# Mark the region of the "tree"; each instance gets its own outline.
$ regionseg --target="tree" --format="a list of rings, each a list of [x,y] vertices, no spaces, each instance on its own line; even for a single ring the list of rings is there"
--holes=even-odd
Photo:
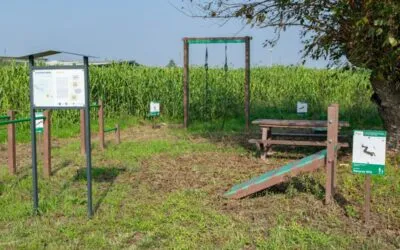
[[[168,68],[172,68],[176,67],[176,62],[175,64],[174,60],[171,59],[167,65],[165,66]]]
[[[371,70],[370,80],[374,93],[371,98],[376,104],[385,127],[388,132],[388,143],[390,147],[400,148],[399,140],[400,136],[400,0],[394,0],[250,0],[246,1],[238,0],[190,0],[189,7],[191,15],[212,18],[220,18],[224,19],[237,18],[245,20],[249,26],[262,28],[273,27],[277,36],[272,39],[266,40],[265,46],[275,45],[279,38],[279,34],[288,27],[297,26],[301,29],[300,38],[304,46],[303,52],[303,58],[310,57],[314,59],[324,58],[336,63],[345,58],[352,65]]]

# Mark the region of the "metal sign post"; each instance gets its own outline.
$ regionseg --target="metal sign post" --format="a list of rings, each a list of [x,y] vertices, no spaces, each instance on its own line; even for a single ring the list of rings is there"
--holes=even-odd
[[[85,86],[85,98],[86,102],[85,109],[85,132],[86,138],[85,142],[86,154],[86,160],[87,182],[87,202],[88,216],[90,219],[93,215],[92,202],[92,177],[91,173],[92,173],[91,169],[92,165],[91,160],[91,151],[90,116],[90,95],[89,90],[90,92],[89,83],[89,67],[88,58],[86,55],[84,58]]]
[[[370,212],[371,190],[371,175],[384,175],[385,166],[386,150],[386,131],[368,130],[355,130],[353,137],[353,146],[352,169],[352,173],[366,174],[365,185],[365,190],[364,219],[365,223],[368,223],[370,219]]]
[[[30,54],[29,58],[30,74],[30,112],[31,124],[31,128],[32,160],[32,167],[33,189],[33,200],[34,214],[36,215],[38,212],[38,199],[39,201],[38,195],[37,164],[37,154],[36,149],[37,151],[36,142],[36,126],[35,115],[34,98],[32,94],[33,86],[33,69],[35,65],[34,62],[34,56]]]
[[[34,214],[38,214],[39,208],[38,181],[37,172],[37,151],[36,134],[37,126],[34,112],[38,109],[83,109],[85,114],[85,137],[86,159],[87,183],[87,206],[89,218],[93,216],[92,198],[91,151],[90,118],[90,106],[89,67],[88,56],[83,56],[84,66],[44,67],[35,67],[34,57],[46,56],[66,52],[52,51],[47,51],[28,56],[30,69],[30,106],[32,151],[32,167],[33,189],[33,202]]]

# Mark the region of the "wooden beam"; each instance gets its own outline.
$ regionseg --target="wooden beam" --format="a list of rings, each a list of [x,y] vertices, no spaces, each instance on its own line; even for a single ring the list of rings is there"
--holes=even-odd
[[[184,64],[183,75],[184,73],[183,80],[183,97],[184,115],[184,128],[188,128],[189,120],[189,44],[187,40],[184,40]]]
[[[105,143],[104,126],[104,108],[102,100],[99,100],[98,103],[99,107],[98,111],[98,115],[99,131],[99,145],[101,150],[104,150],[105,148]]]
[[[247,132],[249,131],[250,123],[250,72],[250,37],[246,37],[245,40],[245,71],[244,92],[244,102],[245,108],[244,106],[245,120],[245,127]]]
[[[85,155],[86,151],[85,140],[85,113],[84,109],[81,109],[80,112],[80,132],[81,150],[81,154],[84,155]]]
[[[116,138],[116,143],[119,144],[121,143],[120,134],[120,129],[119,124],[116,124],[116,132],[115,130]]]
[[[338,119],[337,121],[338,106],[334,105],[330,105],[328,108],[328,117],[327,124],[328,122],[327,143],[328,141],[327,148],[326,171],[325,203],[330,204],[333,198],[334,193],[333,186],[334,175],[334,171],[336,160],[337,141],[338,129]]]

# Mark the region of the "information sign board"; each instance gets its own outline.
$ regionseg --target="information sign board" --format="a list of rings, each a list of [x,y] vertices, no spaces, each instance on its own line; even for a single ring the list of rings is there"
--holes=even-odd
[[[84,68],[74,68],[72,69],[34,69],[32,72],[32,84],[33,106],[36,108],[79,108],[85,107],[85,85]]]

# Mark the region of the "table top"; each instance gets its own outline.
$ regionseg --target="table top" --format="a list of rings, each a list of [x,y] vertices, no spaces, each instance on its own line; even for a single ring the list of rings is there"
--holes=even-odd
[[[284,127],[303,128],[312,128],[323,127],[327,127],[328,123],[327,120],[289,120],[269,119],[259,119],[252,121],[252,124],[258,125],[262,127]],[[348,127],[351,125],[346,121],[339,121],[339,127]]]

